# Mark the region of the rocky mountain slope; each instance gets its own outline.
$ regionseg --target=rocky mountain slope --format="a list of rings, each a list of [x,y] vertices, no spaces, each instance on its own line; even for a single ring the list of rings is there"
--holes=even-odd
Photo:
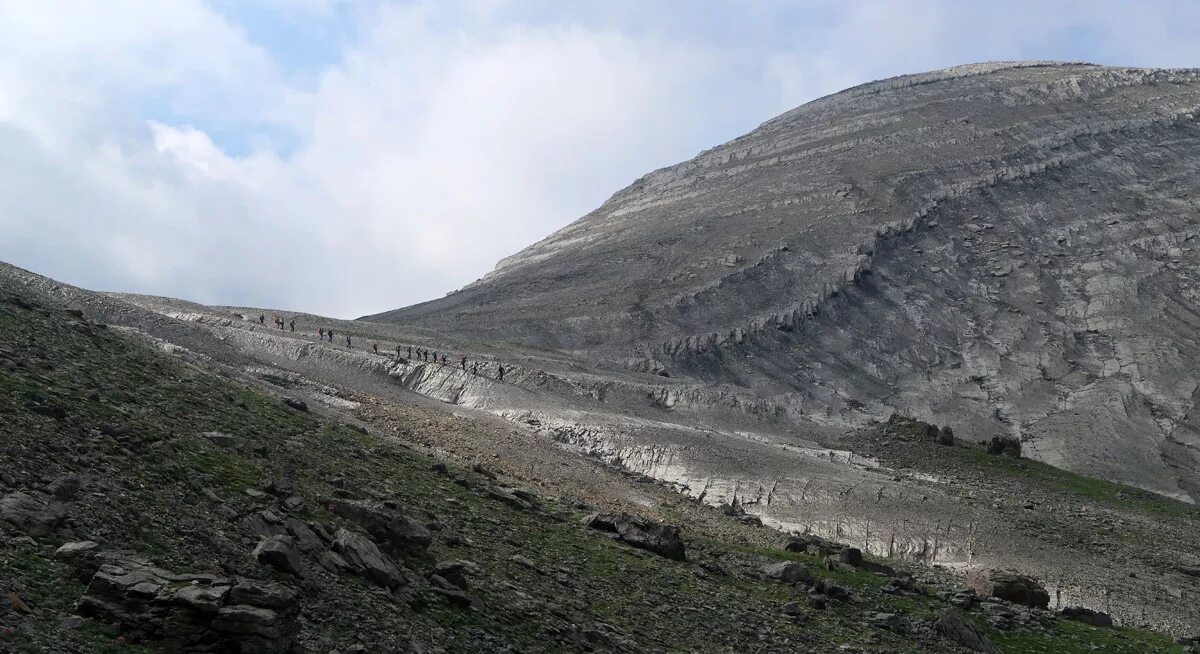
[[[1200,73],[1194,70],[1154,70],[1053,63],[999,63],[966,66],[867,84],[804,105],[685,163],[650,173],[568,227],[502,262],[491,275],[443,299],[367,318],[471,339],[513,342],[569,352],[592,366],[668,372],[674,378],[727,385],[755,397],[788,422],[851,429],[899,411],[977,434],[1007,433],[1022,439],[1028,454],[1047,463],[1193,501],[1200,497],[1200,423],[1196,423],[1197,262]]]
[[[1054,613],[1036,582],[998,573],[974,579],[971,589],[936,569],[909,573],[863,557],[858,549],[813,537],[788,538],[732,506],[721,512],[591,458],[546,446],[530,448],[534,435],[482,416],[457,417],[408,393],[406,402],[318,384],[280,370],[232,364],[215,338],[202,351],[181,348],[149,333],[167,328],[201,346],[203,332],[184,321],[171,326],[142,317],[143,330],[97,321],[98,315],[137,317],[136,307],[5,267],[0,282],[0,449],[0,651],[27,652],[662,652],[794,652],[1186,651],[1163,635],[1106,625],[1107,618],[1083,609]]]

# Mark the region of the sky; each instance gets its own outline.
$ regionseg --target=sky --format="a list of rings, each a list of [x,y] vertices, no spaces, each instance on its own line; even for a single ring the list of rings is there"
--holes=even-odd
[[[270,307],[350,318],[434,299],[483,276],[500,260],[572,222],[642,175],[723,143],[804,102],[869,80],[988,60],[1047,59],[1158,67],[1200,67],[1200,3],[1104,0],[975,2],[945,1],[738,2],[653,0],[547,1],[129,0],[0,1],[0,260],[90,289],[169,295],[206,303]]]

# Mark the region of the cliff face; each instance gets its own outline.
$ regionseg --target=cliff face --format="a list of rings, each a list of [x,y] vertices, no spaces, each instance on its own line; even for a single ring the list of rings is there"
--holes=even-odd
[[[789,420],[844,429],[900,410],[982,436],[1001,431],[1019,435],[1032,455],[1050,463],[1191,500],[1200,499],[1200,423],[1195,419],[1198,299],[1195,238],[1200,229],[1200,72],[1064,64],[997,64],[966,66],[868,84],[804,105],[688,162],[650,173],[580,220],[500,263],[493,273],[447,298],[369,318],[476,340],[503,341],[559,349],[600,367],[620,365],[640,372],[664,370],[677,380],[726,384],[758,396]]]

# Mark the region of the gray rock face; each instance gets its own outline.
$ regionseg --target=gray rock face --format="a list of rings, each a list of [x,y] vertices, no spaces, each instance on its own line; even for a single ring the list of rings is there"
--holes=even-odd
[[[1038,460],[1184,498],[1200,499],[1200,429],[1192,391],[1197,387],[1196,296],[1200,122],[1200,76],[1197,71],[1114,68],[1088,65],[995,63],[965,66],[867,84],[804,105],[694,159],[647,175],[571,225],[500,263],[493,273],[446,298],[368,318],[470,338],[560,348],[600,366],[669,370],[671,377],[730,384],[765,399],[772,412],[844,428],[899,411],[973,434],[1010,433]]]

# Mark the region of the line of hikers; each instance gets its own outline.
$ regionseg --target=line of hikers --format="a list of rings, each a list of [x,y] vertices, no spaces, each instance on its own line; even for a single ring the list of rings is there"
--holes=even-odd
[[[407,360],[414,360],[437,363],[444,365],[450,364],[447,353],[440,353],[439,361],[439,352],[397,344],[396,349],[396,359],[404,359],[405,346],[407,350]],[[322,326],[318,331],[319,340],[334,343],[334,330]],[[469,371],[473,374],[479,375],[481,367],[486,369],[488,362],[473,361],[470,366]],[[458,364],[464,372],[468,371],[468,358],[465,354],[458,358]],[[504,379],[505,371],[503,364],[497,364],[497,379],[501,381]],[[346,346],[352,348],[352,337],[348,332],[344,337]],[[372,349],[376,356],[380,354],[378,342],[373,342]]]
[[[420,348],[415,348],[409,344],[407,348],[407,360],[414,360],[428,362],[439,363],[443,365],[450,364],[447,353],[441,353],[439,362],[439,352]],[[290,327],[290,331],[294,333],[296,324],[295,317],[286,323],[283,318],[274,315],[273,320],[276,327],[281,330]],[[334,343],[334,330],[322,326],[318,331],[319,340]],[[486,369],[488,363],[476,361],[471,363],[469,371],[473,374],[479,375],[481,367]],[[466,355],[461,355],[458,360],[458,364],[464,372],[468,371],[468,359]],[[503,364],[497,364],[497,380],[504,380],[505,369]],[[351,334],[347,333],[344,337],[346,346],[353,347]],[[397,344],[396,349],[397,359],[401,359],[404,346]],[[372,349],[375,354],[380,354],[378,342],[373,342]],[[265,326],[265,314],[259,314],[259,324]]]

